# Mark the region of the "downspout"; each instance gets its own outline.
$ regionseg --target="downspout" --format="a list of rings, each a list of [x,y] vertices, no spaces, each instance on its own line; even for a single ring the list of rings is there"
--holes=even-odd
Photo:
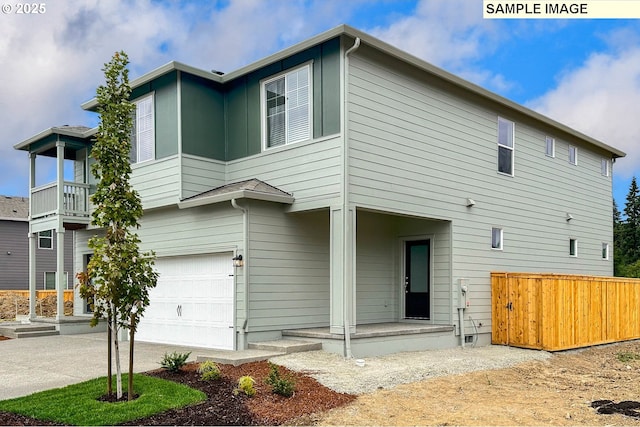
[[[233,208],[241,211],[243,216],[243,235],[244,257],[244,295],[243,302],[244,320],[240,330],[241,338],[242,341],[240,350],[247,348],[246,335],[248,326],[249,304],[249,284],[248,265],[249,261],[248,250],[248,210],[237,204],[237,203],[235,198],[230,201]],[[237,274],[236,276],[237,266],[233,275],[237,285]]]
[[[344,135],[344,157],[343,161],[344,165],[343,188],[343,231],[346,230],[346,222],[349,218],[348,213],[349,204],[348,202],[349,180],[349,164],[348,160],[349,156],[348,143],[348,101],[349,81],[348,77],[349,73],[349,62],[348,58],[350,54],[359,48],[361,41],[359,37],[356,37],[354,45],[345,52],[345,75],[344,98],[343,116],[344,123],[343,127]],[[353,357],[351,350],[350,316],[351,314],[350,306],[349,289],[343,282],[343,315],[345,348],[345,357],[349,359]],[[347,242],[347,238],[351,239],[351,233],[348,237],[343,235],[343,258],[347,253],[348,247]],[[352,277],[356,266],[352,266]],[[343,278],[345,276],[343,271]]]

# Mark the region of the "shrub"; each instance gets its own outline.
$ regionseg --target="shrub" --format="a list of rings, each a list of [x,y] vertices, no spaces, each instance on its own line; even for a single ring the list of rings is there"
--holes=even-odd
[[[201,363],[198,368],[198,373],[201,375],[200,380],[206,381],[217,380],[221,378],[221,373],[220,369],[216,363],[210,360]]]
[[[250,397],[255,395],[256,391],[254,387],[255,380],[250,376],[241,376],[238,381],[238,387],[234,391],[235,394],[242,392]]]
[[[295,381],[291,376],[281,377],[278,368],[278,366],[270,362],[269,361],[270,370],[269,377],[264,381],[272,387],[272,392],[280,395],[286,397],[290,397],[294,394],[295,388]]]
[[[616,357],[619,361],[623,363],[627,363],[635,360],[639,360],[640,358],[640,354],[639,354],[632,352],[621,352],[617,353]]]
[[[191,353],[192,352],[184,353],[174,352],[170,354],[165,353],[163,358],[160,363],[163,368],[171,372],[179,372],[181,368],[185,365],[187,360]]]

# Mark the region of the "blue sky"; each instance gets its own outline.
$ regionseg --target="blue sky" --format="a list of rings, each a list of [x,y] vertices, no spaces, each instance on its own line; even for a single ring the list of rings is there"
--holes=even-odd
[[[640,102],[640,20],[483,20],[481,0],[416,0],[412,1],[368,0],[236,0],[214,1],[76,0],[72,2],[53,1],[46,3],[46,13],[39,15],[0,14],[0,121],[4,135],[0,143],[0,195],[28,196],[28,162],[26,153],[13,150],[13,145],[51,126],[70,124],[97,125],[97,116],[82,110],[80,104],[94,97],[96,87],[102,82],[102,66],[116,50],[124,50],[129,54],[132,79],[174,59],[205,70],[216,69],[229,72],[343,23],[356,27],[446,70],[555,119],[626,152],[627,158],[619,159],[614,168],[614,196],[622,209],[631,177],[640,174],[640,121],[638,117]],[[53,179],[53,165],[39,160],[37,181],[40,185]]]

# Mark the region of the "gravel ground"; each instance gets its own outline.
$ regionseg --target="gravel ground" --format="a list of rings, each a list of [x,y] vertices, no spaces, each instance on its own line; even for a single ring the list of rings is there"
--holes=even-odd
[[[489,345],[491,346],[473,347],[399,353],[386,356],[364,358],[364,366],[358,366],[355,359],[346,359],[341,356],[321,351],[315,351],[289,354],[271,359],[274,363],[308,374],[324,385],[338,392],[353,394],[362,394],[434,377],[483,370],[497,369],[508,367],[531,360],[545,360],[552,356],[548,352]]]

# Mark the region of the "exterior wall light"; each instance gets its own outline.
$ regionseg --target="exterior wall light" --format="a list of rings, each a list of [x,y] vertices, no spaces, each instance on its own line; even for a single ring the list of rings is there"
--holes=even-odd
[[[243,267],[244,264],[242,255],[238,255],[233,258],[232,259],[234,268],[235,267]]]
[[[573,216],[569,213],[567,213],[566,216],[566,221],[568,222],[572,220],[573,218]]]

